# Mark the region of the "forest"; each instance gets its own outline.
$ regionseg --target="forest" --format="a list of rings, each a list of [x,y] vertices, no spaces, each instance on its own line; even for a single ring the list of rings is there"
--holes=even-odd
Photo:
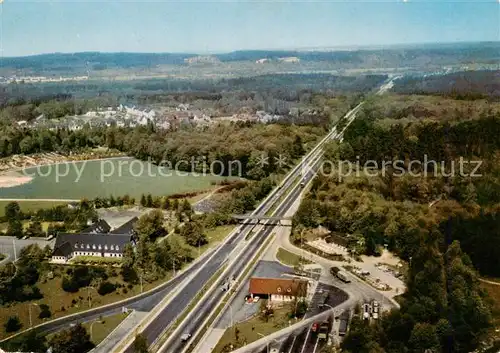
[[[411,265],[407,281],[408,291],[398,298],[402,310],[392,312],[372,326],[355,317],[349,333],[341,347],[349,353],[420,352],[430,349],[434,352],[469,352],[476,349],[493,321],[490,301],[479,285],[479,275],[496,277],[500,276],[500,267],[497,260],[500,255],[500,219],[498,215],[500,204],[500,115],[494,106],[482,103],[470,105],[476,110],[469,120],[452,112],[447,119],[428,113],[434,109],[439,109],[440,99],[419,99],[429,106],[419,115],[408,109],[415,96],[406,96],[391,100],[396,104],[387,106],[374,102],[368,102],[361,113],[345,133],[343,145],[333,143],[327,148],[326,156],[328,160],[349,162],[353,172],[348,175],[346,164],[338,164],[340,168],[331,167],[314,180],[309,194],[302,203],[293,220],[293,240],[297,240],[303,229],[312,229],[322,225],[335,234],[344,236],[353,254],[379,255],[385,245]],[[472,173],[472,163],[465,165],[461,171],[457,164],[461,160],[478,161],[480,165],[477,175]],[[403,173],[393,166],[397,160]],[[390,162],[382,169],[383,161]]]
[[[214,59],[210,62],[215,66],[223,64],[230,65],[233,71],[237,71],[239,67],[263,58],[273,60],[285,57],[296,57],[305,64],[316,63],[320,64],[324,67],[347,68],[404,67],[421,67],[423,62],[437,66],[476,62],[491,63],[498,59],[498,42],[484,42],[482,43],[454,43],[434,45],[432,44],[397,46],[381,49],[352,48],[348,50],[331,49],[327,50],[244,50],[210,55]],[[194,53],[113,53],[84,52],[68,54],[57,53],[22,57],[5,57],[0,59],[0,66],[4,72],[19,72],[49,75],[72,74],[86,74],[90,71],[115,70],[125,70],[136,71],[146,68],[151,70],[163,66],[180,67],[189,65],[185,60],[198,56]]]
[[[408,76],[398,81],[395,92],[405,94],[417,93],[430,94],[441,96],[445,95],[456,99],[473,101],[482,98],[492,101],[500,101],[500,70],[480,70],[478,71],[469,71],[452,73],[445,75],[439,75],[423,77],[416,77]]]
[[[258,92],[266,98],[276,98],[289,101],[296,100],[298,92],[304,91],[329,93],[331,95],[337,95],[349,93],[356,94],[368,92],[386,79],[386,75],[337,76],[332,74],[314,73],[280,74],[255,75],[251,77],[232,78],[194,79],[165,78],[113,81],[94,79],[82,82],[34,83],[14,83],[6,85],[0,85],[0,107],[34,104],[54,100],[71,102],[75,99],[102,100],[106,99],[121,104],[136,104],[159,101],[153,96],[166,95],[191,95],[195,93],[216,98],[218,94],[230,95],[233,100],[239,100],[241,94],[246,95]]]

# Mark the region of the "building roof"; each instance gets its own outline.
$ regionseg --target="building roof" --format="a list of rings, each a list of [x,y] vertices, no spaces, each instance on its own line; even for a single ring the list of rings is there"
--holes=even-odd
[[[249,291],[251,294],[264,295],[271,295],[273,294],[278,295],[305,296],[307,292],[307,281],[298,279],[270,278],[257,278],[255,277],[250,279]]]
[[[98,221],[82,231],[82,233],[108,233],[111,229],[111,227],[105,220],[101,219]]]
[[[138,221],[138,217],[133,217],[133,218],[119,227],[109,232],[109,234],[120,234],[135,235],[134,224]]]
[[[73,251],[73,248],[69,242],[65,241],[58,245],[60,246],[55,247],[54,251],[52,255],[55,256],[62,256],[66,257],[70,255]]]
[[[131,235],[123,234],[112,234],[106,233],[102,234],[98,233],[61,233],[57,235],[53,255],[56,256],[66,256],[75,251],[79,251],[115,253],[122,253],[125,245],[130,243],[131,239]]]

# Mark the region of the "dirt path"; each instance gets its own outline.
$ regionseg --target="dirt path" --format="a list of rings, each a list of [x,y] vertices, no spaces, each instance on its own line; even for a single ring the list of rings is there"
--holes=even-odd
[[[497,282],[484,279],[480,278],[479,277],[479,281],[490,284],[500,286],[500,282]]]

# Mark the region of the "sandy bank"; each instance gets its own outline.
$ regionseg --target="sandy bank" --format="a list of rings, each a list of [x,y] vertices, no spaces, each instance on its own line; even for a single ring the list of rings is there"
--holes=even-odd
[[[21,175],[12,173],[13,174],[4,175],[0,175],[0,188],[7,188],[14,187],[25,184],[31,182],[32,178],[28,176]]]

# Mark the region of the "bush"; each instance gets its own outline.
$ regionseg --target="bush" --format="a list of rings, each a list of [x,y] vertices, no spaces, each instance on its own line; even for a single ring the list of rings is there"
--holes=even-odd
[[[40,304],[39,306],[41,311],[38,317],[41,319],[48,318],[52,317],[51,316],[51,312],[49,306],[45,304]]]
[[[6,333],[15,332],[19,330],[22,326],[22,325],[18,317],[16,316],[10,316],[4,326],[5,327],[5,331]]]
[[[62,289],[66,292],[73,293],[78,292],[79,288],[78,284],[74,281],[73,280],[72,278],[64,277],[62,281]]]
[[[116,289],[116,285],[107,281],[105,281],[101,283],[98,289],[98,293],[101,295],[105,295],[114,292]]]

